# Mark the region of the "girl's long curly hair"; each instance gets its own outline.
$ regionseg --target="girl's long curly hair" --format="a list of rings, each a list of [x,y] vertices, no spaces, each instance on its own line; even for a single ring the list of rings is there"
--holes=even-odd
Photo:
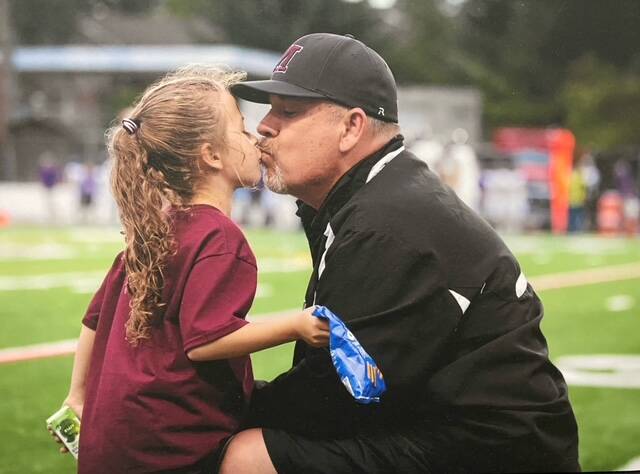
[[[163,300],[164,277],[163,271],[169,257],[175,253],[170,208],[181,209],[188,205],[196,192],[204,172],[200,164],[200,149],[203,143],[210,143],[217,149],[226,150],[226,122],[221,95],[231,85],[243,79],[245,74],[228,72],[219,68],[197,65],[193,65],[169,74],[146,90],[126,117],[137,124],[137,130],[130,134],[118,120],[106,133],[109,157],[113,160],[111,184],[124,232],[126,246],[124,256],[131,310],[126,326],[126,338],[133,346],[149,338],[152,325],[161,319],[166,304]]]

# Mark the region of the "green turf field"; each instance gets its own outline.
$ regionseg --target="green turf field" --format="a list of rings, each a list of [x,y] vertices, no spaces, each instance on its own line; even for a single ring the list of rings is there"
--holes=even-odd
[[[62,228],[10,228],[0,230],[0,349],[73,338],[77,336],[83,311],[121,245],[118,229]],[[60,456],[44,428],[44,419],[56,410],[66,393],[71,366],[71,356],[0,365],[0,473],[74,473],[74,462],[68,455]],[[563,356],[597,354],[640,355],[640,277],[615,282],[597,283],[539,291],[547,310],[543,328],[549,342],[552,358],[561,362]],[[570,393],[578,419],[581,441],[581,462],[585,470],[614,470],[640,454],[640,388],[612,388],[605,383],[597,387],[571,385]],[[639,240],[540,236],[506,238],[529,278],[557,273],[640,262]],[[286,234],[252,230],[248,235],[258,259],[260,270],[258,297],[251,312],[255,315],[300,307],[310,269],[304,237],[300,234]],[[253,359],[256,377],[268,379],[286,369],[290,360],[291,346],[285,346],[256,354]],[[640,370],[637,366],[622,378],[640,385]],[[597,370],[600,375],[616,375],[610,367]]]

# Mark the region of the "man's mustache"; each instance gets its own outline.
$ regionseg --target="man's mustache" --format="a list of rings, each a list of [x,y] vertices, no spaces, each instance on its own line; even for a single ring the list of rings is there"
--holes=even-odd
[[[270,144],[267,139],[263,138],[258,141],[257,146],[259,150],[268,154],[272,154],[272,150],[270,146]]]

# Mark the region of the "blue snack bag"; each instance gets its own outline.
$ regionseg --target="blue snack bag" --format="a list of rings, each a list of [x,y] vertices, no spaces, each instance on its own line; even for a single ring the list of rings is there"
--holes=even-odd
[[[380,397],[387,389],[381,372],[377,367],[376,363],[362,347],[351,331],[345,325],[340,318],[324,306],[316,306],[312,314],[317,317],[328,321],[330,329],[330,353],[333,364],[341,381],[358,403],[367,404],[380,402]]]

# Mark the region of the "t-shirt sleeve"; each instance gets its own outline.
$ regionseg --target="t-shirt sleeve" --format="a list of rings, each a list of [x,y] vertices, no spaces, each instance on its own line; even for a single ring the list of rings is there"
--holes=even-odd
[[[95,331],[97,327],[100,313],[104,299],[105,293],[112,275],[120,265],[123,253],[121,252],[116,257],[112,265],[112,266],[103,280],[101,285],[93,297],[88,307],[82,320],[83,325]]]
[[[257,280],[257,270],[255,266],[231,253],[208,256],[197,261],[190,272],[182,296],[179,319],[185,352],[218,339],[242,327],[247,323],[244,318],[250,307],[255,295]]]

